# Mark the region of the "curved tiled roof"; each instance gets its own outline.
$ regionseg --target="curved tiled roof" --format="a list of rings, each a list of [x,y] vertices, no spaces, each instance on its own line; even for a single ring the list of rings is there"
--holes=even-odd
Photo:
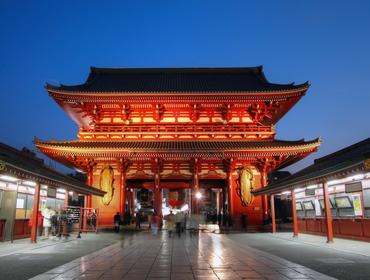
[[[44,164],[43,160],[27,154],[14,148],[0,142],[0,160],[5,166],[5,172],[16,172],[16,173],[36,181],[40,181],[41,183],[50,184],[57,187],[64,187],[69,190],[73,190],[85,194],[92,194],[100,196],[103,196],[105,192],[90,186],[89,186],[82,182],[48,167]]]
[[[322,178],[333,176],[352,168],[363,168],[363,164],[364,160],[370,158],[370,137],[362,141],[323,157],[315,160],[313,164],[281,180],[269,184],[266,188],[256,191],[256,194],[279,192],[294,186],[307,184],[317,180],[322,180]]]
[[[288,84],[275,84],[268,82],[261,67],[225,68],[96,68],[92,67],[87,81],[83,84],[71,86],[63,85],[55,86],[47,83],[46,88],[50,90],[57,90],[69,92],[97,92],[102,93],[107,92],[111,93],[124,92],[149,92],[153,93],[168,92],[184,93],[191,92],[268,92],[290,90],[308,87],[308,82],[300,85]]]
[[[60,150],[76,150],[91,151],[95,150],[108,151],[116,150],[133,152],[140,151],[184,152],[205,151],[237,151],[276,150],[283,149],[283,150],[299,148],[300,149],[317,147],[320,143],[319,139],[305,142],[304,140],[294,141],[273,140],[259,141],[243,141],[239,140],[219,141],[153,141],[87,141],[81,141],[77,140],[71,141],[44,141],[35,139],[36,146]]]

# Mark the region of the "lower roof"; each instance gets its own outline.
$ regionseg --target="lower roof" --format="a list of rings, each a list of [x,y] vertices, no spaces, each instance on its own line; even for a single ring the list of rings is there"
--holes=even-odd
[[[91,194],[101,196],[105,195],[105,192],[89,186],[82,182],[48,167],[44,165],[43,160],[38,158],[31,151],[21,151],[0,142],[0,174],[10,174],[17,177],[22,180],[32,180],[44,184],[56,187],[65,188],[71,191],[75,191],[82,194]]]
[[[269,193],[275,193],[295,186],[307,184],[311,184],[313,181],[322,180],[330,176],[334,176],[337,174],[352,170],[364,169],[364,162],[368,159],[370,159],[370,137],[362,141],[335,152],[326,156],[315,160],[313,164],[279,181],[274,182],[270,184],[265,188],[257,190],[255,193],[257,195]]]
[[[92,153],[123,152],[174,152],[190,153],[193,152],[226,152],[230,151],[247,152],[261,152],[266,151],[278,153],[280,151],[286,152],[288,151],[297,152],[308,149],[316,149],[320,144],[320,140],[316,139],[311,141],[307,141],[302,140],[296,141],[270,140],[257,141],[243,140],[212,141],[208,140],[175,141],[171,140],[167,141],[152,141],[116,140],[112,141],[96,140],[51,141],[43,141],[36,138],[35,145],[40,149],[46,149],[64,152],[69,152],[74,154],[94,152]]]

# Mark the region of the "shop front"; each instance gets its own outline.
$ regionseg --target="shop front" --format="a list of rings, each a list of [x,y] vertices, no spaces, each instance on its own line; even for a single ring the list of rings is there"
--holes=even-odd
[[[269,194],[272,225],[272,232],[276,232],[276,200],[288,200],[291,205],[291,214],[286,214],[292,217],[294,236],[298,236],[298,232],[326,235],[328,242],[332,242],[334,236],[339,237],[370,241],[370,138],[362,141],[319,159],[315,160],[314,164],[284,179],[269,184],[266,189],[256,191],[255,195]]]
[[[48,234],[52,227],[52,220],[53,216],[60,216],[65,209],[71,205],[77,205],[84,201],[86,196],[91,195],[103,196],[104,192],[88,186],[82,182],[68,176],[62,174],[44,165],[43,161],[27,150],[20,151],[4,144],[0,144],[0,241],[12,241],[15,239],[31,237],[32,241],[36,241],[38,236]]]

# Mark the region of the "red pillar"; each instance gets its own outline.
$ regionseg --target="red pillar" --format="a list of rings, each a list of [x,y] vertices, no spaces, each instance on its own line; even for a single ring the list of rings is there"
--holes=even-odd
[[[293,237],[298,237],[298,224],[296,208],[296,201],[295,192],[293,188],[291,191],[291,198],[292,208],[293,226]]]
[[[125,206],[126,202],[126,169],[124,165],[122,164],[120,171],[120,181],[119,179],[120,186],[120,201],[119,210],[121,217],[124,217]]]
[[[192,209],[192,213],[195,214],[199,214],[199,198],[196,197],[196,194],[199,193],[199,181],[198,172],[200,169],[200,163],[198,159],[196,158],[195,157],[193,164],[193,184],[191,193],[191,197],[192,203],[191,202]]]
[[[272,228],[272,233],[275,233],[276,231],[275,209],[274,199],[274,195],[272,193],[270,196],[270,202],[271,212]]]
[[[88,171],[87,181],[87,185],[88,185],[92,187],[93,185],[93,169],[91,166]],[[85,207],[90,208],[92,208],[92,196],[93,195],[89,194],[85,197],[87,198],[85,205]]]
[[[162,191],[160,187],[160,177],[158,172],[156,175],[155,173],[154,196],[154,208],[158,216],[162,214]]]
[[[324,182],[322,183],[323,187],[324,200],[325,210],[325,219],[327,230],[327,242],[329,243],[333,242],[333,231],[332,220],[330,204],[329,197],[328,186],[327,182]]]
[[[196,195],[199,191],[199,184],[198,175],[195,169],[195,172],[193,180],[192,198],[192,213],[197,214],[199,214],[199,200],[196,196]]]
[[[32,219],[31,238],[31,242],[36,243],[37,241],[37,229],[39,225],[38,224],[38,213],[39,209],[40,193],[40,184],[41,183],[37,182],[35,188],[34,200],[33,207]]]
[[[267,194],[264,194],[262,197],[263,216],[263,220],[267,220],[268,218],[268,198]],[[265,171],[261,171],[260,173],[261,179],[261,188],[265,187],[267,184],[266,172]]]

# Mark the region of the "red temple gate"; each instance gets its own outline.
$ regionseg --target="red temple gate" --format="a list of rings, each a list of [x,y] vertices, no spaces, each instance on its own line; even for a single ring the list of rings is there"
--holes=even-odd
[[[79,126],[78,140],[66,141],[48,141],[36,140],[35,144],[40,151],[62,163],[74,166],[88,173],[88,184],[107,192],[103,199],[95,197],[87,201],[87,207],[100,208],[100,225],[112,225],[114,213],[130,209],[125,205],[133,205],[133,187],[151,188],[153,195],[153,207],[160,214],[162,207],[163,189],[191,189],[192,212],[199,212],[199,205],[195,195],[213,179],[220,191],[218,201],[233,218],[237,227],[242,215],[247,215],[249,225],[260,226],[268,214],[267,196],[253,198],[251,191],[265,186],[267,173],[291,164],[316,151],[320,143],[318,139],[311,141],[289,141],[275,140],[275,124],[305,93],[309,87],[307,83],[299,85],[290,84],[284,85],[272,84],[267,81],[261,67],[245,68],[186,68],[164,69],[112,69],[92,68],[86,83],[74,86],[46,86],[49,94]]]

